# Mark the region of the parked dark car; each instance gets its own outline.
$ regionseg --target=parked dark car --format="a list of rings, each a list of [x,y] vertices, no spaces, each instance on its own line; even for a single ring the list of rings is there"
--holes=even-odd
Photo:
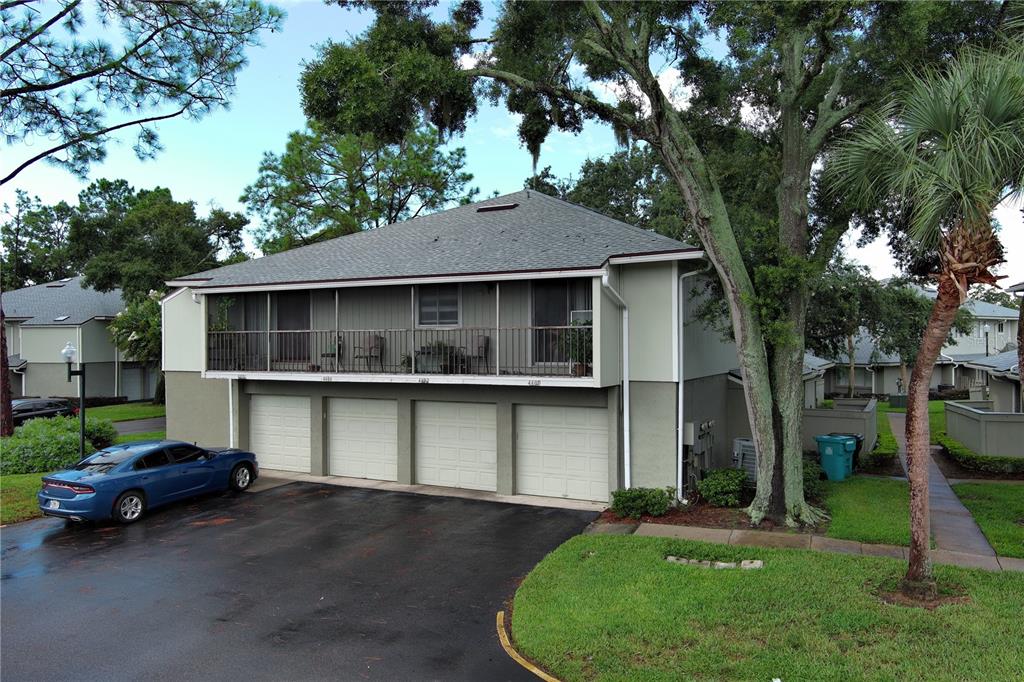
[[[258,463],[253,453],[232,448],[208,449],[180,441],[145,441],[110,446],[87,457],[71,469],[54,473],[43,478],[43,486],[37,496],[40,509],[44,515],[61,517],[73,521],[113,519],[122,523],[131,523],[140,519],[147,509],[204,493],[232,489],[239,492],[247,489],[259,475]]]
[[[25,399],[17,399],[12,401],[12,416],[14,426],[18,426],[31,419],[61,416],[78,415],[78,408],[72,405],[71,400],[55,398],[27,398]]]

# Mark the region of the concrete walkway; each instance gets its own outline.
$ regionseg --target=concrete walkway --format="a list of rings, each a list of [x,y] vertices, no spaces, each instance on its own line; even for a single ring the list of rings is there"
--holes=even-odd
[[[867,556],[876,556],[903,559],[907,558],[907,548],[898,546],[870,544],[806,534],[752,530],[736,530],[662,524],[642,523],[635,527],[627,524],[592,524],[586,532],[597,534],[625,534],[629,532],[620,529],[635,529],[635,536],[665,537],[730,545],[734,545],[797,549]],[[993,571],[1009,571],[1024,572],[1024,559],[1003,557],[998,557],[993,554],[984,555],[939,549],[931,551],[932,562],[942,564]]]
[[[124,421],[114,423],[115,428],[119,434],[129,434],[162,431],[166,431],[166,417],[156,417],[152,418]]]
[[[995,556],[995,552],[974,520],[972,515],[960,501],[934,460],[929,456],[928,466],[931,527],[932,535],[939,550],[983,556]],[[893,433],[899,445],[899,455],[904,471],[907,471],[905,428],[905,413],[889,413],[888,416]]]

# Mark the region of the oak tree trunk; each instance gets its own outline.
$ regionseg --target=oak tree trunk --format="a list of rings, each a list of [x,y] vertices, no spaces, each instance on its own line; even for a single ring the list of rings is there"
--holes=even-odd
[[[910,496],[911,539],[908,570],[903,582],[903,590],[911,597],[934,597],[935,583],[931,570],[930,547],[930,520],[928,474],[930,458],[930,448],[928,414],[928,392],[935,363],[951,329],[961,302],[961,295],[952,277],[942,274],[936,298],[911,375],[907,398],[906,426],[907,462]]]

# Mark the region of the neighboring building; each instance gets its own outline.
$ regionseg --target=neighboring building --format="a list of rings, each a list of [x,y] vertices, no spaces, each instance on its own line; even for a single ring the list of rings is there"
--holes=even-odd
[[[526,190],[405,222],[181,278],[163,302],[164,357],[169,437],[253,449],[265,468],[607,502],[610,491],[625,486],[676,486],[686,424],[693,424],[694,446],[720,467],[730,462],[732,437],[748,432],[746,409],[730,410],[730,371],[736,364],[735,347],[694,320],[688,293],[706,268],[701,250],[540,193]]]
[[[1018,354],[1016,349],[995,355],[981,358],[965,363],[966,367],[978,372],[981,378],[976,385],[984,388],[982,398],[992,401],[992,410],[996,412],[1024,412],[1021,402],[1021,377]]]
[[[932,376],[931,388],[938,389],[941,385],[965,389],[984,381],[984,372],[968,365],[973,361],[1016,348],[1016,341],[1019,312],[1015,309],[975,300],[968,300],[963,306],[974,318],[971,329],[966,333],[953,332],[953,342],[943,347]],[[897,356],[879,352],[872,338],[865,331],[855,338],[854,359],[854,386],[856,394],[899,394],[900,361]],[[847,353],[841,353],[835,360],[835,366],[825,374],[826,392],[830,394],[846,394],[849,387],[849,362]],[[930,298],[935,298],[935,290],[919,288],[920,293]]]
[[[67,381],[67,369],[60,352],[69,341],[77,350],[77,359],[86,365],[86,397],[127,396],[130,401],[151,398],[156,385],[157,369],[144,367],[127,359],[116,348],[108,329],[109,322],[124,308],[120,290],[105,293],[81,286],[81,278],[74,277],[2,293],[2,304],[5,315],[7,350],[13,396],[78,397],[79,380]]]

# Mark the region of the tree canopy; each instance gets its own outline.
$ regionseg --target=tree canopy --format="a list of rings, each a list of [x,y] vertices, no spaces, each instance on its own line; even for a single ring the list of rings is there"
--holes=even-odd
[[[263,156],[257,180],[246,188],[241,197],[251,211],[262,217],[262,225],[256,232],[257,243],[264,253],[272,253],[411,218],[422,213],[440,209],[453,202],[469,202],[478,190],[467,187],[473,176],[465,171],[465,149],[443,150],[435,130],[425,127],[409,131],[399,143],[379,144],[372,134],[344,134],[325,132],[315,125],[310,130],[291,133],[284,154],[268,152]]]
[[[18,189],[14,208],[4,204],[5,219],[0,228],[0,241],[3,247],[0,257],[0,286],[6,291],[71,276],[76,273],[75,264],[70,258],[68,241],[71,216],[74,210],[66,203],[61,201],[52,206],[43,204],[38,197],[31,197],[24,191]]]
[[[124,180],[98,180],[83,190],[70,222],[70,253],[84,275],[84,283],[104,292],[120,287],[128,301],[146,297],[151,290],[163,291],[165,280],[215,267],[221,253],[238,253],[242,248],[241,234],[249,219],[242,215],[215,208],[206,219],[196,216],[194,203],[175,201],[168,189],[135,190]]]
[[[39,148],[4,171],[0,184],[8,182],[32,163],[45,159],[83,177],[90,165],[103,159],[109,134],[128,128],[137,128],[134,150],[140,158],[152,156],[161,148],[152,123],[181,116],[195,119],[226,105],[235,88],[237,75],[246,62],[245,49],[258,44],[261,31],[279,29],[283,15],[279,10],[252,0],[207,0],[192,2],[170,2],[159,0],[62,0],[55,2],[23,0],[0,3],[0,129],[9,144],[28,143]],[[120,112],[114,120],[108,119],[107,112]]]

